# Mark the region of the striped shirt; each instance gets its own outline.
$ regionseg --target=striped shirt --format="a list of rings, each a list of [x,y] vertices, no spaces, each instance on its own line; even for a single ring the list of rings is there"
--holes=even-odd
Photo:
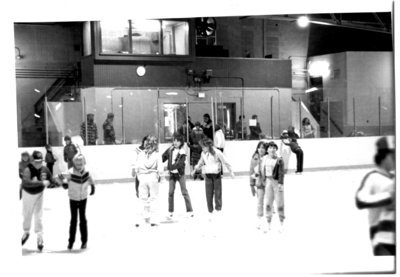
[[[68,183],[68,195],[71,200],[78,201],[86,199],[88,196],[88,188],[90,185],[94,185],[94,182],[92,177],[89,171],[84,170],[78,171],[73,167],[67,171],[69,172],[62,175],[67,179]]]
[[[370,236],[373,248],[377,247],[380,244],[388,244],[395,245],[395,223],[394,196],[395,182],[393,176],[379,168],[368,173],[362,180],[361,185],[356,194],[356,206],[360,209],[368,208],[369,214]]]

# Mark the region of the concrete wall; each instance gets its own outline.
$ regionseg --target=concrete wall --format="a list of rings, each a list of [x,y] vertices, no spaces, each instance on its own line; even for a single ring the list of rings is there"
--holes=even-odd
[[[384,126],[394,126],[395,111],[394,98],[394,58],[392,52],[347,52],[347,80],[348,86],[347,95],[348,99],[346,108],[347,112],[347,124],[353,126],[353,104],[352,99],[355,98],[355,116],[357,129],[365,130],[366,133],[375,131],[379,123],[379,105],[378,98],[381,97],[381,124]]]
[[[326,169],[342,169],[352,167],[364,167],[373,165],[373,158],[375,151],[375,143],[378,137],[357,137],[355,138],[305,139],[300,139],[299,142],[304,152],[304,167],[305,171],[309,170]],[[123,145],[105,146],[91,146],[81,147],[82,152],[87,158],[88,167],[94,174],[96,179],[103,182],[114,180],[122,180],[131,178],[131,174],[132,156],[137,145]],[[228,141],[226,145],[224,153],[232,165],[233,169],[236,174],[248,174],[250,161],[251,157],[254,152],[257,145],[258,141]],[[56,174],[67,169],[62,157],[63,147],[54,147],[53,151],[58,160],[54,168]],[[296,159],[293,153],[289,160],[289,171],[295,170]],[[44,148],[20,148],[19,152],[28,151],[31,153],[34,149],[39,150],[45,153]],[[171,145],[169,144],[160,144],[160,151],[161,153]],[[275,141],[280,149],[281,145],[281,141]],[[187,166],[187,174],[189,170]]]

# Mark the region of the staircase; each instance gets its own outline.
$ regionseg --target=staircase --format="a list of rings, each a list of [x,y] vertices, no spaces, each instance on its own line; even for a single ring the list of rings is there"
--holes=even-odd
[[[34,112],[40,117],[35,117],[35,122],[34,126],[25,126],[28,124],[24,124],[28,118],[23,119],[21,123],[22,127],[22,147],[44,145],[46,144],[45,100],[47,95],[47,102],[55,102],[80,101],[80,96],[79,89],[81,77],[79,64],[72,66],[55,69],[17,69],[16,74],[17,78],[29,78],[56,79],[53,83],[34,104]],[[58,138],[59,134],[58,130],[49,130],[50,143],[56,145],[60,139]],[[49,121],[51,120],[50,114],[48,117]]]

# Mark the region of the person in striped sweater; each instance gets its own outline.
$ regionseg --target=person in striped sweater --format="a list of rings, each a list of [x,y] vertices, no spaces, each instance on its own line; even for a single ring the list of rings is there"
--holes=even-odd
[[[395,164],[395,153],[393,140],[386,137],[382,137],[376,142],[377,150],[374,159],[376,165],[375,169],[367,173],[362,180],[359,188],[356,193],[356,206],[360,209],[368,209],[369,216],[369,229],[371,242],[374,255],[395,255],[396,251],[395,236],[395,180],[394,176]]]
[[[88,233],[86,211],[88,192],[88,188],[91,187],[90,194],[92,196],[95,192],[95,185],[91,173],[85,169],[86,161],[85,157],[81,154],[76,154],[73,159],[73,166],[67,173],[59,174],[59,180],[61,180],[63,188],[68,190],[68,194],[70,201],[70,207],[71,217],[69,231],[68,249],[71,250],[75,241],[78,217],[79,213],[79,223],[81,238],[81,249],[87,249]]]

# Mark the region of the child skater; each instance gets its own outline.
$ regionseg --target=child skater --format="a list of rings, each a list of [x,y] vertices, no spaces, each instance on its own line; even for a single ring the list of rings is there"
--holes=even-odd
[[[148,135],[144,136],[146,137],[143,137],[141,145],[137,146],[134,153],[134,161],[132,169],[132,176],[135,180],[135,189],[137,198],[139,198],[139,189],[138,191],[139,185],[139,181],[136,173],[135,164],[136,164],[139,153],[140,153],[145,150],[145,145]]]
[[[88,192],[89,185],[91,189],[89,194],[92,195],[95,193],[95,187],[93,179],[89,171],[85,169],[86,162],[85,157],[81,154],[76,154],[72,160],[73,166],[66,174],[60,174],[58,179],[62,180],[64,189],[68,189],[68,194],[70,201],[70,208],[71,216],[69,232],[68,249],[71,250],[75,241],[78,217],[79,213],[79,225],[81,237],[81,249],[87,249],[88,233],[86,211]]]
[[[43,225],[42,221],[43,209],[44,189],[54,187],[56,183],[48,168],[43,165],[43,157],[41,152],[35,150],[32,154],[32,161],[24,170],[22,174],[22,185],[21,183],[22,191],[23,217],[23,227],[24,233],[22,237],[22,246],[27,241],[30,235],[31,224],[33,215],[35,218],[35,232],[37,235],[37,247],[40,252],[44,248],[43,235]]]
[[[234,176],[231,165],[227,160],[224,154],[213,146],[213,141],[208,138],[203,138],[200,142],[202,149],[201,157],[199,161],[191,173],[192,177],[198,169],[204,166],[204,171],[206,176],[205,181],[206,194],[207,204],[208,210],[210,214],[210,220],[214,210],[213,201],[213,197],[215,202],[215,209],[217,213],[221,211],[222,207],[222,189],[221,174],[222,166],[225,165],[233,178]]]
[[[53,175],[53,169],[54,165],[57,160],[54,156],[52,150],[52,146],[50,144],[46,144],[45,149],[46,149],[46,153],[45,158],[46,166],[50,171]]]
[[[150,212],[150,222],[151,226],[159,226],[159,220],[157,214],[157,203],[158,197],[160,176],[163,174],[163,164],[161,158],[161,156],[158,151],[158,141],[156,137],[150,134],[146,139],[144,151],[140,152],[138,156],[135,168],[139,181],[139,198],[142,205],[141,210],[143,224],[149,216],[147,212]],[[140,226],[140,222],[136,222],[136,227]]]
[[[179,182],[181,190],[182,195],[185,201],[186,209],[189,217],[193,217],[193,211],[189,194],[186,185],[185,169],[186,153],[183,147],[184,145],[184,139],[182,135],[178,134],[174,136],[173,145],[164,152],[162,156],[162,162],[168,161],[167,168],[169,172],[169,183],[168,206],[169,218],[173,218],[174,206],[174,193],[177,181]]]
[[[271,224],[273,212],[273,201],[276,200],[278,212],[280,220],[280,227],[279,231],[283,233],[283,225],[285,217],[284,214],[284,191],[283,187],[284,181],[284,163],[282,158],[277,156],[278,147],[273,141],[268,144],[267,152],[268,154],[264,156],[262,163],[262,175],[265,183],[266,203],[266,213],[268,226],[265,232],[268,232],[271,228]]]
[[[265,188],[265,184],[261,174],[263,157],[267,154],[268,143],[260,141],[257,146],[256,150],[252,157],[250,165],[250,182],[251,192],[253,196],[257,196],[257,218],[258,216],[257,229],[261,229],[262,219],[264,215],[264,206]]]
[[[19,163],[19,176],[22,181],[23,178],[23,173],[24,171],[28,166],[31,162],[31,158],[30,154],[26,151],[25,151],[21,153],[21,159]],[[20,189],[19,193],[20,201],[22,198],[22,185],[20,185]]]

